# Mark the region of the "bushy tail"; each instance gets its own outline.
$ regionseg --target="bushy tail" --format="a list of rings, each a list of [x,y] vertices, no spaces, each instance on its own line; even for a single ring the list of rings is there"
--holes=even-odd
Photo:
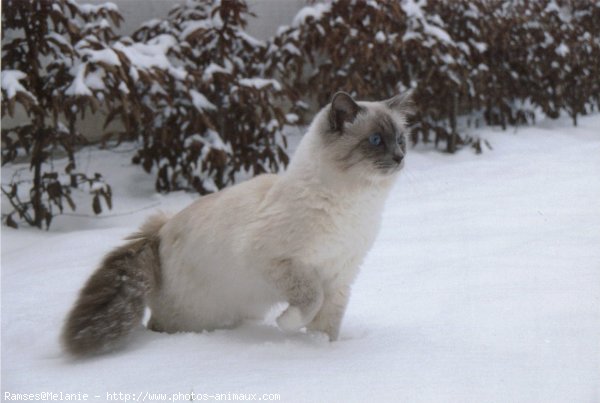
[[[166,221],[166,217],[161,214],[149,219],[138,232],[127,238],[129,242],[113,251],[106,256],[101,265],[86,283],[66,320],[63,330],[62,339],[65,349],[76,357],[109,351],[122,344],[135,327],[139,325],[143,317],[148,293],[157,286],[160,280],[159,231]]]

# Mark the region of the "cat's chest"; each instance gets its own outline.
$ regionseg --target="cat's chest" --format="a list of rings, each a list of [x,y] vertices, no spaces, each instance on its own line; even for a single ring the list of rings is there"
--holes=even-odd
[[[319,214],[315,214],[315,221],[313,225],[312,237],[308,240],[305,258],[310,259],[312,265],[320,267],[332,273],[347,270],[354,270],[356,265],[360,263],[374,242],[379,227],[381,212],[370,205],[361,205],[351,206],[343,205],[321,210]]]

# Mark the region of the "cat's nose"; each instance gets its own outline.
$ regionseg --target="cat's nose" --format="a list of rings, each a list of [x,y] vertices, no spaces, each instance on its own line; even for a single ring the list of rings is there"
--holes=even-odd
[[[392,159],[397,163],[401,163],[404,157],[404,154],[400,153],[395,153],[392,155]]]

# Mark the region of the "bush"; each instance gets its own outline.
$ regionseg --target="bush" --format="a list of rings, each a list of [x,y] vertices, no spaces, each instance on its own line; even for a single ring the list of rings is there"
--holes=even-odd
[[[103,143],[111,139],[124,140],[139,139],[140,147],[133,159],[148,172],[157,172],[156,188],[160,191],[194,190],[202,194],[216,191],[234,182],[238,173],[253,175],[276,170],[288,162],[282,130],[284,125],[295,121],[296,115],[285,113],[277,104],[291,95],[277,81],[264,76],[263,64],[267,45],[244,33],[248,9],[244,1],[230,1],[214,4],[207,0],[190,1],[173,9],[167,19],[148,22],[131,37],[116,37],[111,27],[122,19],[114,5],[79,5],[72,0],[46,1],[3,0],[2,117],[15,115],[16,108],[22,107],[28,115],[26,123],[2,131],[2,164],[29,158],[32,174],[15,177],[1,189],[14,209],[2,218],[8,225],[16,227],[19,219],[37,227],[49,226],[54,215],[62,212],[67,204],[73,211],[76,207],[71,194],[72,189],[88,189],[92,195],[92,208],[98,215],[102,210],[102,199],[110,209],[112,201],[111,189],[98,172],[90,177],[76,171],[76,150],[87,141],[77,129],[77,120],[87,113],[99,111],[106,116],[103,134]],[[66,153],[69,162],[64,173],[54,171],[52,159]],[[115,121],[117,129],[106,130]]]
[[[156,189],[163,192],[181,189],[210,193],[233,183],[238,175],[253,175],[276,170],[287,164],[283,126],[297,122],[296,112],[306,108],[299,97],[324,104],[340,89],[362,98],[380,99],[413,87],[419,110],[412,123],[412,142],[433,142],[451,153],[469,142],[480,152],[481,144],[459,133],[458,116],[465,115],[472,121],[505,126],[532,122],[538,109],[553,118],[566,111],[576,125],[578,116],[600,106],[600,1],[550,0],[505,2],[414,0],[390,1],[338,0],[306,7],[298,13],[290,27],[284,27],[266,44],[245,33],[246,18],[251,15],[244,0],[217,2],[194,0],[175,7],[166,18],[149,21],[130,37],[117,37],[111,28],[122,19],[114,5],[77,5],[74,0],[3,0],[2,31],[2,117],[14,116],[19,107],[27,113],[26,123],[2,130],[2,164],[29,158],[30,172],[2,185],[2,192],[14,209],[2,218],[11,227],[21,220],[38,227],[49,226],[53,216],[68,207],[76,209],[70,193],[75,189],[91,191],[94,212],[101,213],[104,204],[110,208],[113,194],[99,173],[89,176],[76,170],[75,152],[86,140],[75,123],[88,112],[101,111],[106,117],[102,139],[139,140],[139,148],[132,160],[156,175]],[[62,153],[69,162],[64,172],[56,172],[51,161]],[[114,121],[118,129],[107,130]]]
[[[62,213],[67,204],[74,211],[75,205],[71,196],[72,189],[85,189],[91,193],[93,209],[97,213],[102,212],[101,198],[110,209],[112,196],[111,189],[97,172],[91,177],[76,171],[75,153],[78,146],[85,143],[85,138],[76,128],[77,115],[96,110],[103,106],[110,106],[111,98],[117,90],[118,81],[102,63],[92,64],[88,63],[94,49],[102,48],[114,36],[109,21],[116,24],[122,19],[116,9],[109,4],[101,6],[80,6],[69,0],[40,1],[2,0],[2,117],[14,115],[17,108],[22,108],[28,116],[25,123],[9,128],[2,128],[2,165],[17,160],[26,155],[30,162],[30,173],[13,177],[10,184],[2,185],[2,192],[14,209],[3,217],[4,222],[15,228],[20,220],[37,227],[48,227],[57,211]],[[54,171],[52,160],[57,151],[66,154],[69,161],[64,173]]]
[[[244,1],[213,2],[208,0],[185,3],[173,9],[166,20],[155,20],[146,24],[134,34],[134,39],[145,46],[162,46],[169,59],[170,66],[164,70],[160,81],[139,81],[135,89],[140,100],[139,133],[143,145],[133,160],[141,163],[148,172],[157,167],[157,190],[193,189],[203,194],[215,191],[233,183],[238,172],[255,175],[276,170],[289,161],[284,149],[285,139],[282,133],[283,125],[295,121],[295,115],[285,114],[279,104],[290,96],[275,79],[265,78],[262,67],[267,45],[244,32],[248,10]]]
[[[549,0],[512,2],[411,0],[388,2],[334,0],[329,3],[309,6],[300,11],[291,26],[281,30],[271,43],[267,71],[285,78],[284,85],[301,89],[306,94],[315,94],[318,102],[324,104],[336,90],[342,89],[362,98],[379,99],[409,88],[415,88],[415,98],[419,111],[413,120],[412,141],[444,143],[447,152],[453,152],[468,139],[458,134],[457,117],[468,114],[489,124],[512,125],[533,121],[535,108],[539,108],[550,117],[556,117],[561,110],[568,112],[576,125],[576,118],[599,105],[600,49],[600,2],[584,2],[573,0]],[[480,143],[473,144],[480,151]]]

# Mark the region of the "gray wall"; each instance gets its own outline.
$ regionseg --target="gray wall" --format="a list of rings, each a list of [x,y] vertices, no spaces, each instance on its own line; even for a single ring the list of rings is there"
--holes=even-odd
[[[249,34],[263,40],[275,35],[279,26],[284,25],[290,25],[294,17],[299,10],[306,5],[306,0],[249,0],[248,3],[251,11],[256,14],[257,18],[250,18],[247,29]]]
[[[249,34],[264,40],[275,34],[279,25],[289,25],[297,12],[306,4],[306,0],[247,0],[250,11],[256,14],[256,18],[249,18],[247,30]],[[138,27],[146,21],[155,18],[160,18],[166,16],[171,8],[178,4],[184,3],[186,0],[110,0],[117,5],[126,22],[117,30],[121,34],[129,35]],[[78,0],[81,4],[85,3],[98,4],[106,2],[106,0]]]

